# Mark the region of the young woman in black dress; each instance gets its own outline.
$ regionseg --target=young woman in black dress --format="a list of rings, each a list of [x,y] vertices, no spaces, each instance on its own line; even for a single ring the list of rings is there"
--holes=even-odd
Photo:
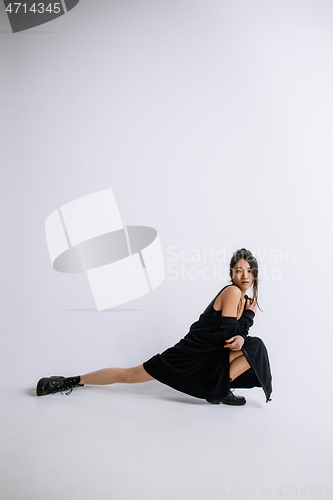
[[[266,402],[271,401],[271,375],[267,349],[261,339],[249,336],[248,332],[253,323],[253,319],[258,306],[258,263],[250,251],[243,248],[234,253],[230,262],[230,276],[232,284],[224,286],[196,322],[191,325],[189,333],[175,345],[162,353],[154,356],[139,366],[128,368],[106,368],[76,377],[54,377],[40,379],[37,385],[36,392],[38,396],[66,391],[69,395],[74,387],[86,385],[106,385],[116,383],[139,383],[156,379],[175,389],[214,404],[244,405],[246,401],[243,396],[237,396],[231,391],[231,387],[262,387],[266,396]],[[249,298],[245,292],[253,285],[253,298]]]

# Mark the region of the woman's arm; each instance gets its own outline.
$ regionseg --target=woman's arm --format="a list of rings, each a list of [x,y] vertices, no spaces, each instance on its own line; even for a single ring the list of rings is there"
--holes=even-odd
[[[235,287],[228,287],[231,289],[235,289],[238,296],[236,301],[233,295],[229,305],[225,299],[225,295],[222,309],[223,313],[221,316],[216,316],[209,314],[202,313],[198,320],[191,325],[188,335],[197,334],[199,343],[201,334],[207,342],[208,339],[210,342],[223,347],[226,341],[238,335],[238,338],[243,344],[246,339],[246,335],[250,327],[253,323],[254,312],[249,310],[244,311],[241,318],[237,320],[237,309],[241,291]],[[229,347],[239,350],[241,346],[234,348],[234,345]]]
[[[237,309],[241,295],[241,291],[236,287],[228,287],[223,302],[223,307],[221,319],[221,328],[234,330],[234,335],[225,341],[228,343],[223,347],[227,347],[233,350],[240,350],[246,340],[246,336],[248,333],[249,329],[253,324],[253,320],[257,306],[253,301],[253,299],[249,299],[249,301],[246,305],[246,309],[241,318],[237,321]]]
[[[246,309],[243,314],[241,318],[238,321],[240,325],[239,335],[243,336],[245,342],[246,340],[246,336],[248,333],[249,329],[253,324],[255,313],[257,309],[257,305],[253,298],[248,298],[248,300],[246,304]]]
[[[229,347],[233,350],[240,350],[246,340],[246,336],[248,333],[249,329],[253,324],[253,319],[254,315],[253,311],[245,311],[242,317],[238,320],[232,317],[221,317],[221,328],[224,330],[229,330],[232,336],[225,341],[229,343],[223,347]],[[249,317],[251,313],[252,317]]]

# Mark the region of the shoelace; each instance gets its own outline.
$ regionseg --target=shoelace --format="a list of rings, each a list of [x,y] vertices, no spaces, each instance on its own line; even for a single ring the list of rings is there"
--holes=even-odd
[[[57,381],[55,382],[53,382],[53,384],[55,388],[54,392],[51,394],[53,395],[59,392],[63,395],[68,395],[72,393],[73,389],[73,387],[69,385],[65,386],[67,385],[62,381],[61,382]],[[69,391],[64,393],[63,391],[67,390]],[[59,387],[64,386],[61,388]]]

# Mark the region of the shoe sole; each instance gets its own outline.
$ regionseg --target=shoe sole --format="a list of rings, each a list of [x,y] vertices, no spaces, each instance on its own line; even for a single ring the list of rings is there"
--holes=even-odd
[[[214,404],[221,404],[219,403],[235,406],[241,406],[246,404],[246,400],[244,399],[245,400],[241,400],[238,402],[227,401],[219,400],[205,400],[209,403]]]
[[[246,404],[246,400],[242,400],[238,402],[222,401],[220,401],[221,403],[235,406],[239,406],[244,405]]]

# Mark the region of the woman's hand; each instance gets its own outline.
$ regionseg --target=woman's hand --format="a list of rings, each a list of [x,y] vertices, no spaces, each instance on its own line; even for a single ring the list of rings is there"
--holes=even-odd
[[[249,297],[246,304],[246,310],[252,310],[255,314],[257,310],[257,304],[254,299]]]
[[[225,342],[229,343],[223,347],[229,347],[232,351],[236,351],[241,350],[241,348],[243,345],[245,341],[243,337],[239,335],[237,335],[233,337],[225,341]]]

